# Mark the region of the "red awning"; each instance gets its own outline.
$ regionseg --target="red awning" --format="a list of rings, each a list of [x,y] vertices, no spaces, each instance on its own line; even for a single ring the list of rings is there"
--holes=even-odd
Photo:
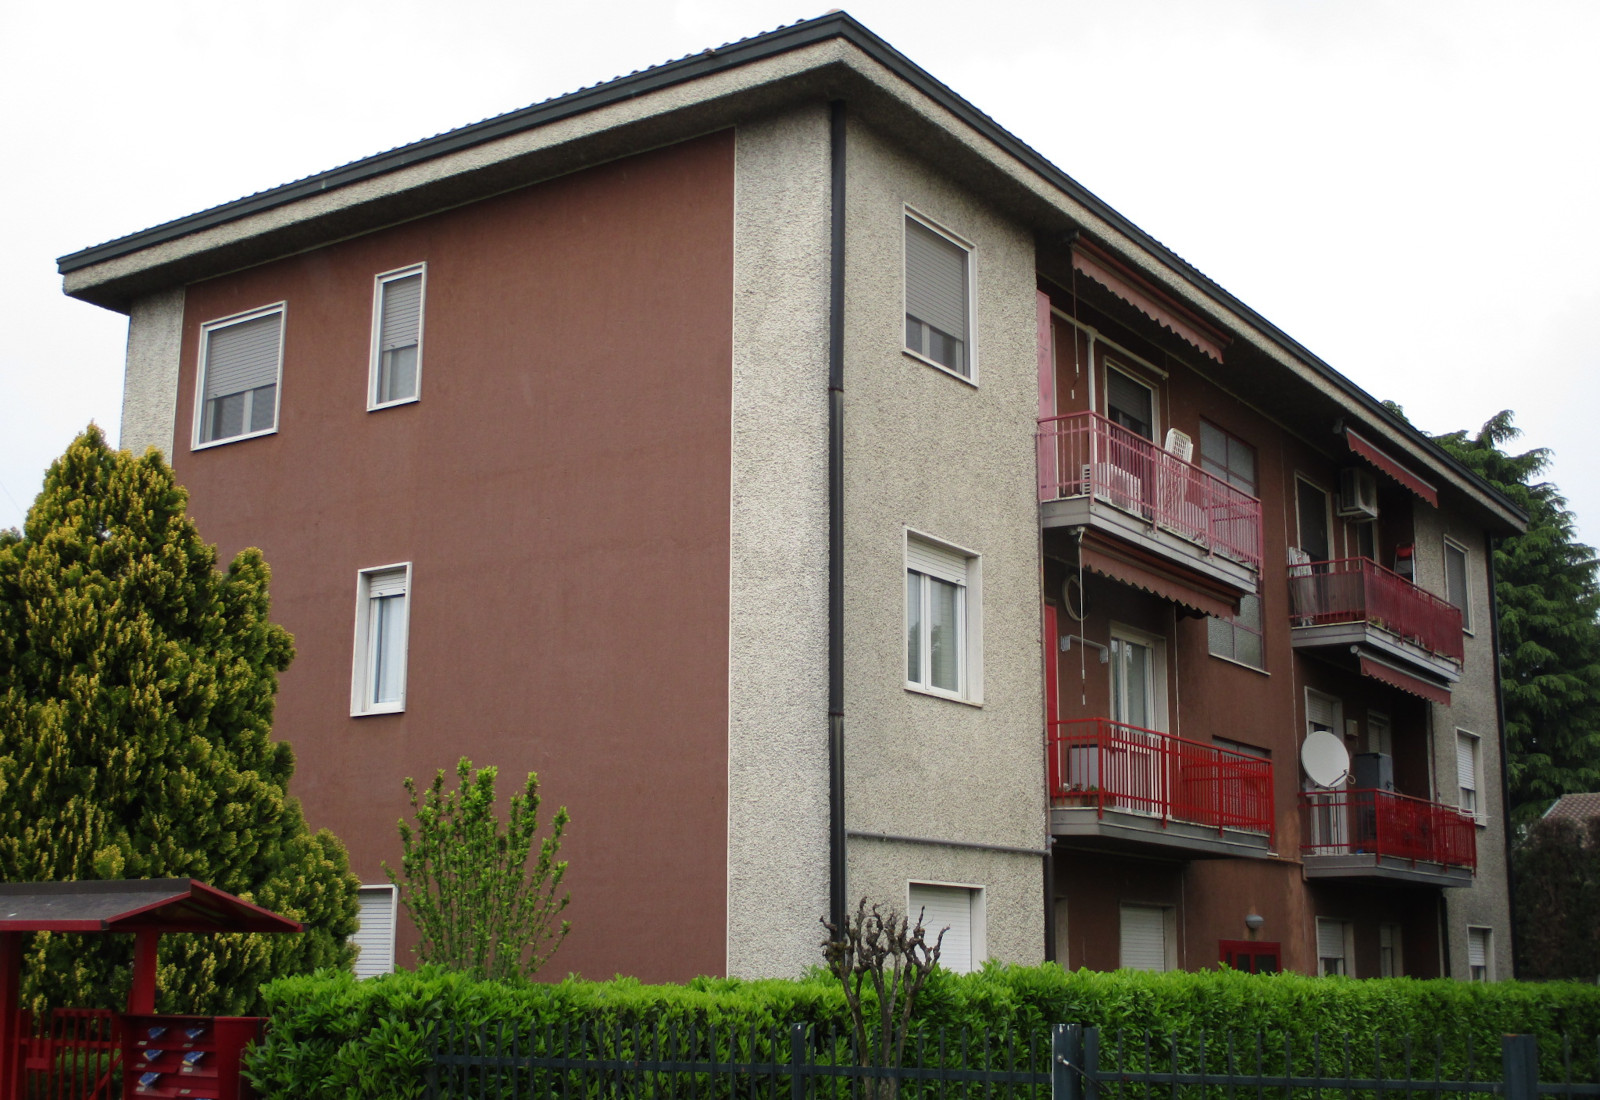
[[[1222,362],[1227,336],[1213,332],[1202,322],[1136,274],[1127,270],[1113,260],[1095,253],[1087,253],[1081,241],[1072,248],[1073,267],[1103,286],[1216,361]]]
[[[1185,607],[1209,616],[1229,618],[1238,613],[1237,603],[1196,589],[1177,578],[1160,571],[1109,554],[1085,544],[1080,547],[1080,557],[1084,568],[1116,581],[1128,584]]]
[[[1434,507],[1438,507],[1438,495],[1435,487],[1413,474],[1399,463],[1353,430],[1346,426],[1344,432],[1348,447],[1351,451]]]
[[[1441,705],[1449,705],[1452,698],[1448,689],[1399,670],[1387,664],[1366,656],[1359,656],[1360,673],[1400,690]]]

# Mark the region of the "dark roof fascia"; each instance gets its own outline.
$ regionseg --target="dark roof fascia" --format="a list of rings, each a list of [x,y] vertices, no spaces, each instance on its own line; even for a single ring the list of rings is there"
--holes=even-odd
[[[836,38],[847,41],[984,136],[1009,155],[1144,249],[1150,256],[1242,318],[1338,388],[1367,414],[1419,447],[1435,461],[1473,485],[1526,527],[1528,514],[1418,430],[1288,334],[1111,207],[1043,156],[849,15],[838,11],[623,77],[366,158],[58,258],[58,273],[62,275],[266,210],[598,108]]]

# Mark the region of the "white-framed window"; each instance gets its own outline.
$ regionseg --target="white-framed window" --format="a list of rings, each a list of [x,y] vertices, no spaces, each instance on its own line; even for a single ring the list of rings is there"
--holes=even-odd
[[[907,208],[904,219],[904,260],[905,348],[908,353],[975,384],[977,379],[973,329],[973,246],[960,238]]]
[[[426,270],[423,263],[376,275],[375,280],[368,410],[418,400],[420,381]]]
[[[1484,819],[1484,808],[1480,792],[1481,760],[1481,739],[1475,734],[1458,728],[1456,741],[1457,751],[1458,805],[1462,812],[1473,816],[1481,823]]]
[[[1120,945],[1119,968],[1159,972],[1176,968],[1174,926],[1175,922],[1175,911],[1172,907],[1125,903],[1120,906]]]
[[[944,929],[939,965],[954,972],[965,973],[976,970],[987,956],[986,946],[985,893],[983,886],[925,882],[909,882],[907,916],[913,927],[920,916],[930,945]]]
[[[352,691],[352,715],[400,712],[405,709],[411,565],[404,563],[359,571]]]
[[[1155,441],[1158,425],[1158,414],[1155,387],[1136,377],[1131,372],[1108,360],[1105,368],[1106,390],[1106,415],[1108,419],[1138,436],[1151,441]]]
[[[1167,728],[1166,642],[1162,638],[1113,622],[1110,627],[1108,670],[1112,721],[1139,728],[1165,732]]]
[[[1353,959],[1353,926],[1350,922],[1320,917],[1316,921],[1316,929],[1318,960],[1318,973],[1322,976],[1354,976]]]
[[[350,940],[359,948],[353,971],[358,979],[379,976],[393,972],[395,968],[395,939],[397,904],[396,888],[391,884],[361,886],[358,892],[358,927]]]
[[[1380,923],[1378,927],[1379,941],[1379,976],[1384,977],[1401,977],[1404,973],[1403,962],[1401,925],[1393,923]]]
[[[193,447],[197,449],[274,432],[277,428],[286,304],[281,302],[203,324],[201,328],[196,388]]]
[[[1492,929],[1488,927],[1468,926],[1468,949],[1467,956],[1469,980],[1477,982],[1494,981]]]
[[[905,687],[973,703],[981,699],[981,560],[978,554],[907,531],[905,546],[905,632],[906,644]]]
[[[1445,596],[1447,601],[1461,611],[1464,631],[1471,634],[1473,627],[1471,613],[1469,570],[1470,555],[1467,548],[1445,537],[1443,545],[1443,555],[1445,571]]]
[[[1264,629],[1260,596],[1252,593],[1241,597],[1238,613],[1233,618],[1208,618],[1208,650],[1213,655],[1264,671]],[[1253,446],[1203,418],[1200,423],[1199,465],[1204,470],[1254,497],[1258,492],[1256,451]]]

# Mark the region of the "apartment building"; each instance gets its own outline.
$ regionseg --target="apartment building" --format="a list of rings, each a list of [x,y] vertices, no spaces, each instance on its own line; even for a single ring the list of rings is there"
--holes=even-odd
[[[554,967],[594,975],[795,974],[818,961],[819,920],[863,895],[926,911],[947,933],[945,963],[964,970],[989,959],[1111,968],[1236,966],[1354,974],[1510,974],[1489,544],[1525,522],[1512,505],[1286,334],[1195,270],[845,14],[834,13],[479,123],[61,258],[66,293],[130,317],[122,444],[168,455],[202,531],[228,555],[254,544],[273,566],[274,615],[295,635],[299,658],[282,679],[276,728],[299,759],[294,788],[311,822],[340,834],[363,881],[363,972],[406,962],[413,939],[380,868],[397,860],[403,781],[468,756],[512,776],[537,769],[549,805],[568,805],[572,934]]]

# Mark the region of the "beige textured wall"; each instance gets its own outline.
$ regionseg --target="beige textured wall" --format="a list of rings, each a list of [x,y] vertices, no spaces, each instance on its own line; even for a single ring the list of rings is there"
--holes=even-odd
[[[728,974],[788,977],[820,962],[818,919],[828,912],[827,554],[828,550],[827,417],[830,190],[828,109],[818,107],[738,128],[736,142],[729,679]]]
[[[1450,707],[1433,706],[1433,750],[1436,799],[1451,805],[1457,804],[1456,730],[1466,730],[1481,737],[1480,826],[1477,831],[1477,875],[1471,888],[1446,890],[1449,975],[1459,979],[1467,979],[1467,929],[1470,924],[1493,929],[1494,975],[1501,979],[1512,977],[1512,943],[1506,863],[1499,720],[1495,690],[1493,636],[1487,561],[1488,547],[1485,533],[1462,522],[1461,518],[1419,502],[1414,512],[1419,585],[1441,596],[1446,592],[1443,555],[1444,537],[1468,549],[1472,633],[1465,638],[1465,659],[1462,679],[1453,689]]]
[[[1038,530],[1033,437],[1037,401],[1034,250],[1031,235],[948,183],[934,170],[860,125],[851,124],[848,156],[845,551],[847,822],[851,830],[1041,850],[1045,841]],[[908,527],[980,554],[982,574],[982,703],[977,706],[905,689],[904,542]],[[989,955],[1007,960],[1039,962],[1043,949],[1042,871],[1039,856],[856,838],[849,842],[850,903],[863,895],[904,903],[908,879],[957,882],[986,887]],[[975,245],[977,386],[972,385],[904,354],[903,239],[906,204]]]
[[[152,445],[171,461],[176,411],[185,291],[182,286],[137,300],[130,311],[119,447],[139,455]]]

